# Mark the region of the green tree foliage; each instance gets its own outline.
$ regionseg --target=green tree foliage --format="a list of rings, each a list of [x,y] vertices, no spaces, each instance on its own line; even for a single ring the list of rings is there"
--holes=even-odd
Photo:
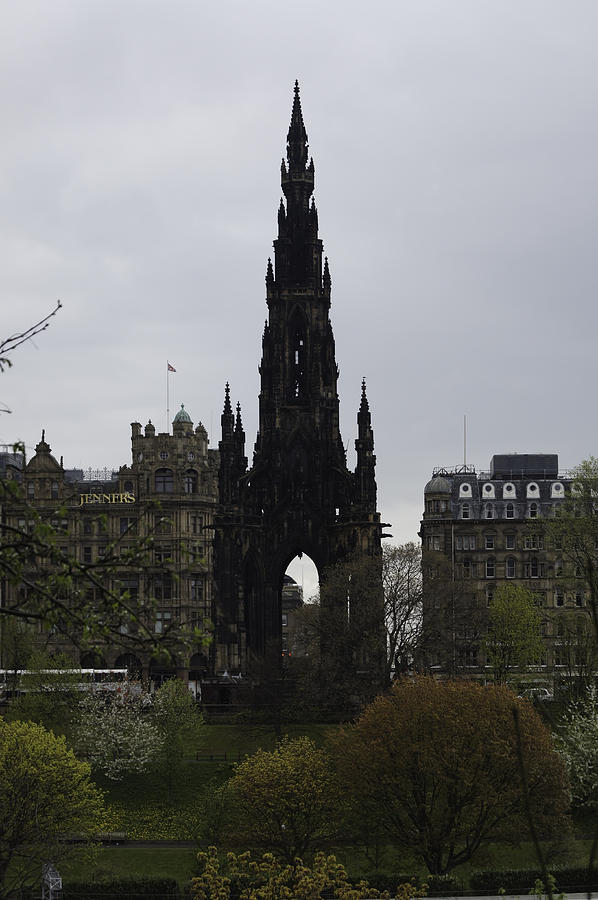
[[[180,775],[183,761],[185,741],[194,735],[202,720],[198,706],[187,686],[179,678],[173,678],[166,681],[154,694],[151,718],[153,723],[162,739],[160,752],[158,756],[159,769],[166,781],[169,801],[172,801],[174,788]]]
[[[564,589],[572,599],[578,591],[582,591],[593,619],[594,634],[598,636],[598,458],[590,457],[570,472],[571,488],[567,490],[564,501],[555,508],[555,517],[537,522],[556,552],[562,555],[563,566],[562,581]]]
[[[41,725],[57,734],[65,735],[69,740],[72,735],[72,724],[76,716],[81,695],[79,689],[81,677],[72,667],[72,660],[61,653],[51,657],[47,652],[35,651],[27,657],[27,675],[21,673],[14,685],[22,692],[12,700],[6,711],[5,717],[10,721],[31,721]]]
[[[443,874],[472,858],[482,845],[495,839],[516,842],[528,833],[513,710],[519,708],[522,756],[529,786],[529,803],[538,830],[544,835],[565,827],[568,792],[563,762],[552,746],[551,736],[529,703],[517,699],[506,686],[482,686],[470,681],[438,682],[425,676],[396,682],[389,694],[377,698],[352,725],[341,728],[331,738],[331,746],[341,788],[362,814],[382,823],[396,846],[410,850],[425,863],[432,874]]]
[[[112,781],[121,781],[129,775],[146,772],[156,760],[163,749],[165,736],[151,720],[148,710],[151,700],[150,695],[142,691],[139,685],[124,683],[118,692],[107,694],[100,692],[86,694],[80,702],[74,729],[74,741],[77,754],[89,762],[94,772],[100,773]]]
[[[291,740],[286,736],[274,751],[259,750],[239,765],[229,783],[237,806],[239,832],[253,845],[261,845],[272,849],[290,864],[320,840],[330,835],[332,822],[337,806],[327,754],[306,737]]]
[[[571,787],[572,800],[577,806],[594,807],[598,806],[598,697],[595,690],[590,690],[585,698],[572,702],[565,712],[560,723],[556,739],[556,747],[565,761]]]
[[[293,864],[282,863],[271,854],[266,854],[259,860],[253,861],[249,852],[239,855],[227,854],[227,875],[222,872],[216,848],[211,847],[197,856],[202,872],[192,882],[192,900],[229,900],[233,882],[238,889],[235,895],[241,900],[320,900],[324,897],[342,900],[364,900],[368,898],[390,898],[388,891],[380,892],[363,881],[354,886],[349,882],[344,867],[338,863],[334,856],[316,853],[312,865],[305,865],[301,859],[296,859]],[[412,884],[400,885],[394,896],[402,900],[426,896],[426,887],[418,888]]]
[[[0,719],[0,898],[12,897],[18,888],[40,878],[42,864],[48,860],[56,865],[76,851],[76,846],[64,840],[65,836],[74,835],[83,839],[90,839],[102,829],[103,802],[101,793],[90,780],[90,767],[77,760],[71,750],[67,749],[64,738],[56,737],[37,724],[17,722],[8,723]]]
[[[537,597],[522,585],[507,583],[498,586],[488,609],[488,629],[483,641],[483,647],[489,664],[492,668],[495,682],[499,684],[505,684],[510,671],[516,667],[521,669],[542,659],[544,648],[541,632],[542,617],[535,601]]]

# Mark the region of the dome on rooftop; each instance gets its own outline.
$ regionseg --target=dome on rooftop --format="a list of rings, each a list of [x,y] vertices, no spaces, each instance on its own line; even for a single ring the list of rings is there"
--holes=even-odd
[[[177,413],[174,418],[173,423],[192,423],[190,416],[184,408],[184,404],[181,404],[181,409]]]
[[[449,480],[443,476],[437,475],[432,478],[426,485],[424,489],[424,494],[435,493],[451,493],[451,484]]]

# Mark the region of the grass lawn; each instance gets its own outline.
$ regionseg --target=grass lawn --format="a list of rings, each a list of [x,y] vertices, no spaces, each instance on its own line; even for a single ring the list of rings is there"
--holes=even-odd
[[[175,878],[182,885],[188,882],[194,869],[197,852],[196,848],[166,847],[105,847],[100,850],[97,859],[91,867],[87,864],[65,866],[61,872],[65,882],[89,878],[96,879],[135,876],[158,876]],[[532,843],[525,843],[516,848],[498,844],[491,845],[483,851],[474,862],[457,868],[452,874],[463,881],[466,888],[472,871],[483,869],[517,869],[534,868],[537,863]],[[339,862],[343,863],[351,877],[362,877],[376,885],[376,875],[359,849],[350,847],[330,848],[326,851],[335,854]],[[392,848],[388,848],[381,870],[388,873],[409,875],[414,874],[425,875],[424,868],[408,857],[398,855]],[[587,864],[591,841],[576,841],[568,847],[566,859],[552,859],[552,865],[566,865]],[[261,855],[254,852],[253,857]]]
[[[96,880],[136,876],[175,878],[182,885],[188,882],[191,876],[198,851],[192,848],[149,847],[145,848],[127,847],[104,847],[99,850],[98,855],[93,864],[75,864],[61,866],[61,874],[65,882],[81,880]]]

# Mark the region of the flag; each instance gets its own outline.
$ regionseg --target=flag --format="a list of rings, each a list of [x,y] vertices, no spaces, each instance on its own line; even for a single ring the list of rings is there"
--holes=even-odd
[[[176,372],[176,368],[172,366],[168,361],[167,364],[167,371],[172,372]]]

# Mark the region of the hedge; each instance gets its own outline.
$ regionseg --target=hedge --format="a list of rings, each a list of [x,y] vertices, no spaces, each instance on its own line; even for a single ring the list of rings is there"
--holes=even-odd
[[[150,900],[179,900],[180,894],[177,880],[170,878],[132,877],[130,878],[118,878],[107,880],[71,882],[64,884],[62,896],[63,900],[110,900]]]
[[[538,869],[532,869],[475,871],[470,875],[470,889],[496,894],[500,889],[504,889],[506,893],[521,894],[528,894],[540,876]],[[562,867],[549,868],[549,872],[555,877],[557,891],[585,891],[589,886],[593,889],[598,888],[598,872],[595,868],[591,874],[591,884],[588,886],[588,868],[583,866],[576,867]]]

